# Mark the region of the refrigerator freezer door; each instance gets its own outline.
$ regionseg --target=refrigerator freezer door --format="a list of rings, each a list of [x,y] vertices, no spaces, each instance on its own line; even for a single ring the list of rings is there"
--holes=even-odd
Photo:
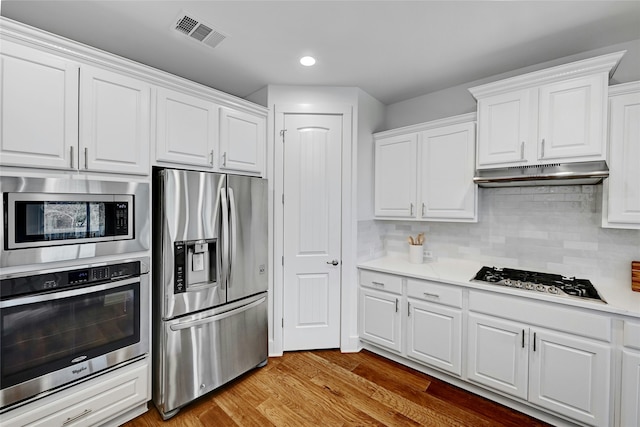
[[[266,291],[268,286],[268,246],[267,193],[268,189],[266,180],[249,177],[228,175],[230,238],[229,252],[230,266],[227,293],[228,301],[233,301],[251,295]]]
[[[169,319],[226,303],[225,279],[226,269],[222,264],[225,233],[221,233],[222,216],[228,214],[221,209],[226,183],[226,175],[169,169],[165,169],[158,172],[156,184],[160,187],[160,192],[154,195],[154,205],[157,210],[160,204],[160,212],[154,212],[154,227],[156,239],[160,230],[161,240],[159,245],[154,244],[154,260],[163,260],[154,266],[156,277],[156,287],[154,291],[162,295],[160,306],[162,319]],[[205,261],[203,266],[207,271],[200,269],[201,257]],[[159,257],[155,252],[161,252]]]
[[[154,388],[154,402],[165,419],[173,415],[175,410],[266,361],[268,356],[267,327],[267,313],[266,292],[251,298],[193,315],[163,322],[163,337],[164,347],[161,351],[162,369],[162,384],[157,384]]]

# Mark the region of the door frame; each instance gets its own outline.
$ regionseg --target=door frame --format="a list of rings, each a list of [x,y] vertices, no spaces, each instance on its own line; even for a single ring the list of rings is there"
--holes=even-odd
[[[281,261],[284,253],[284,209],[281,201],[284,189],[284,144],[279,132],[283,129],[285,114],[342,115],[342,159],[341,172],[342,176],[341,207],[341,256],[340,291],[341,295],[340,312],[340,343],[342,351],[358,351],[357,322],[357,295],[349,288],[355,288],[355,274],[357,230],[356,215],[357,204],[355,189],[357,169],[355,164],[357,157],[353,121],[353,106],[346,104],[283,104],[274,106],[273,139],[273,167],[269,175],[273,182],[273,271],[273,285],[271,297],[272,323],[270,350],[270,356],[283,355],[283,330],[284,269]],[[349,325],[351,318],[357,324]]]

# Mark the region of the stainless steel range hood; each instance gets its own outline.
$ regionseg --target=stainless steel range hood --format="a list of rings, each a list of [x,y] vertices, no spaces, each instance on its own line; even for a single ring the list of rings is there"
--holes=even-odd
[[[534,186],[541,185],[568,185],[597,184],[609,175],[609,170],[605,161],[597,161],[593,162],[563,163],[511,167],[491,169],[477,170],[473,181],[482,187]]]

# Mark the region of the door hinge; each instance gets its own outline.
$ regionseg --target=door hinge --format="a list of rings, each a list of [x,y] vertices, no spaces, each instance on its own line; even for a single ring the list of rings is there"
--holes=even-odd
[[[282,199],[281,197],[282,201],[282,204],[284,204],[284,194],[282,194]]]
[[[285,134],[287,130],[288,129],[284,129],[280,130],[280,136],[282,137],[282,141],[284,144],[285,140]]]
[[[284,256],[282,256],[281,259],[282,266],[284,266]]]
[[[281,321],[282,328],[284,328],[284,318],[282,318]]]

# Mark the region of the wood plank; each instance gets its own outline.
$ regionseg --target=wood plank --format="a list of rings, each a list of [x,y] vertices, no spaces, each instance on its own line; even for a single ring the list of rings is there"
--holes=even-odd
[[[153,404],[148,412],[125,424],[124,427],[199,427],[220,426],[224,427],[315,426],[445,426],[540,427],[549,425],[530,417],[367,351],[344,354],[335,349],[286,353],[281,357],[269,359],[267,366],[252,371],[184,407],[176,416],[164,423]]]

